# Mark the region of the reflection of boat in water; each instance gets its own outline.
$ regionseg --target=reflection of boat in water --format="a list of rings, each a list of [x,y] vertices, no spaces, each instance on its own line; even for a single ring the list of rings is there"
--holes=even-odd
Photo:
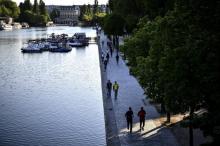
[[[81,47],[86,46],[84,44],[76,40],[71,40],[67,42],[68,45],[72,47]]]
[[[62,52],[60,53],[65,52],[63,53],[68,52],[72,50],[72,48],[62,47],[57,47],[59,48],[55,48],[48,51],[53,52]]]

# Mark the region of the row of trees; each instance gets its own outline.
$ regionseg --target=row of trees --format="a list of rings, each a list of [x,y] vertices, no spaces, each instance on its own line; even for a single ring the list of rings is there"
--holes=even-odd
[[[44,1],[42,0],[39,1],[39,5],[37,0],[34,0],[34,4],[31,3],[30,0],[25,0],[24,3],[20,3],[19,7],[21,12],[19,16],[19,20],[21,21],[28,22],[30,25],[35,26],[45,26],[46,24],[50,19],[50,18],[46,10]]]
[[[19,15],[20,11],[15,2],[14,2],[10,0],[0,0],[0,15],[1,17],[5,17],[9,16],[15,18],[17,18]]]
[[[219,141],[220,135],[219,131],[220,121],[219,107],[220,103],[219,92],[220,71],[219,73],[220,64],[219,43],[220,33],[219,29],[220,17],[220,3],[215,0],[199,0],[172,0],[168,1],[164,0],[129,0],[109,0],[109,6],[111,10],[111,14],[107,15],[104,22],[104,29],[107,34],[116,36],[116,41],[118,35],[126,34],[128,33],[130,37],[126,39],[124,44],[121,48],[129,62],[132,73],[136,76],[143,87],[148,97],[162,104],[162,108],[167,114],[167,120],[170,121],[170,114],[189,111],[189,125],[190,145],[193,146],[193,127],[200,127],[204,132],[204,134],[213,136],[214,141],[211,145],[216,145]],[[201,117],[195,117],[194,112],[199,109],[206,111]]]
[[[91,4],[86,5],[82,5],[80,8],[80,13],[79,20],[83,22],[84,22],[85,25],[95,25],[97,23],[102,23],[103,21],[103,19],[106,14],[105,12],[101,12],[101,10],[99,8],[98,4],[98,0],[94,0],[94,5],[89,5]]]
[[[39,5],[37,0],[35,0],[33,6],[32,3],[31,4],[30,0],[25,0],[22,4],[22,1],[19,6],[19,8],[16,3],[10,0],[0,0],[0,16],[3,17],[8,17],[8,16],[13,18],[17,21],[23,22],[27,22],[32,26],[45,26],[46,24],[50,19],[45,7],[45,3],[41,0],[39,1]]]

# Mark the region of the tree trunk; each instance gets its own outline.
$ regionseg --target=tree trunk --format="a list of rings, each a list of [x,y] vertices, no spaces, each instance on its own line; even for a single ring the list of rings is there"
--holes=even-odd
[[[169,111],[167,111],[167,121],[169,124],[171,116]]]
[[[161,103],[161,112],[162,114],[166,112],[165,108],[165,104],[163,100]]]
[[[117,54],[119,51],[119,38],[120,37],[116,36],[116,46]]]
[[[116,46],[116,40],[114,35],[113,38],[113,45]]]
[[[190,146],[194,146],[193,132],[193,122],[192,124],[193,121],[194,107],[190,107],[189,120],[189,144]]]

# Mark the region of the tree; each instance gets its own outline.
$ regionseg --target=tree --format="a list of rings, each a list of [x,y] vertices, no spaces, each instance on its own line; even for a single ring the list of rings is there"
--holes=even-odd
[[[53,9],[51,13],[50,14],[50,19],[51,17],[52,21],[55,21],[55,18],[58,18],[60,15],[60,11],[57,9]]]
[[[83,20],[83,16],[84,16],[86,12],[87,7],[84,3],[84,5],[80,6],[80,13],[79,20],[82,21]]]
[[[23,22],[27,22],[28,23],[32,26],[45,26],[46,24],[50,19],[50,17],[47,12],[45,8],[45,2],[44,4],[43,0],[40,0],[40,4],[38,7],[38,3],[37,0],[34,1],[34,5],[33,7],[29,0],[25,0],[24,3],[20,3],[19,7],[20,7],[21,12],[19,16],[19,21]],[[33,8],[32,10],[32,6]]]
[[[34,0],[33,11],[34,13],[39,14],[39,8],[38,1],[36,0]]]
[[[47,13],[45,6],[45,2],[44,4],[43,0],[40,0],[39,3],[39,10],[41,15],[46,15]]]
[[[96,14],[98,11],[98,0],[94,0],[93,10],[93,14]]]
[[[9,16],[15,18],[17,18],[20,12],[20,11],[16,3],[10,0],[0,0],[0,16]]]
[[[27,10],[32,11],[33,7],[30,1],[31,0],[25,0],[23,4],[23,6],[21,9],[22,12],[23,10],[23,12]],[[22,3],[20,3],[21,5],[22,5]]]
[[[113,35],[114,37],[115,43],[116,41],[115,47],[116,45],[116,49],[119,49],[119,43],[118,36],[123,35],[124,33],[125,22],[123,18],[119,15],[115,13],[113,13],[108,15],[107,15],[104,21],[104,29],[105,33],[107,33],[109,35]]]
[[[219,73],[220,63],[219,43],[220,33],[219,25],[220,21],[220,3],[214,0],[203,0],[199,1],[195,0],[188,1],[180,0],[176,1],[154,0],[137,0],[130,2],[123,0],[110,0],[109,4],[113,13],[125,19],[125,27],[130,29],[131,35],[121,47],[128,60],[131,71],[139,80],[149,98],[160,103],[165,107],[167,114],[167,120],[169,121],[171,113],[189,112],[188,124],[189,128],[190,146],[193,146],[193,128],[199,127],[203,130],[205,135],[212,135],[214,140],[211,145],[217,145],[220,139],[219,128],[220,119],[218,107],[220,103],[219,93],[220,71]],[[110,16],[107,16],[104,24],[104,29],[107,34],[114,34],[116,28],[117,32],[121,31],[125,28],[119,27],[115,28],[114,24],[119,24],[116,22],[122,18],[112,19],[107,19]],[[199,122],[195,126],[196,119],[194,112],[198,109],[205,109],[207,112],[201,118]],[[140,21],[138,25],[134,23],[133,19],[142,17],[146,16]]]

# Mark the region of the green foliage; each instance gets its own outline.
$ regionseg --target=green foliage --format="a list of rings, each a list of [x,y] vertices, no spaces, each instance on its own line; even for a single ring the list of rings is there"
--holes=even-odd
[[[99,25],[103,27],[104,27],[104,19],[106,15],[106,13],[96,13],[95,16],[96,14],[96,19],[98,20],[96,20]]]
[[[33,13],[39,14],[39,9],[38,0],[34,0],[33,11]]]
[[[91,6],[92,5],[82,5],[80,8],[80,13],[79,20],[83,22],[84,22],[85,25],[95,25],[96,23],[100,23],[98,24],[102,25],[104,16],[107,14],[105,13],[101,13],[98,8],[98,1],[95,0],[95,5],[93,6],[93,10]]]
[[[31,11],[26,10],[24,13],[24,21],[29,23],[30,25],[35,26],[42,26],[46,25],[46,24],[48,21],[48,17],[45,15],[38,15],[34,13]]]
[[[136,26],[138,19],[139,18],[134,15],[127,15],[125,18],[125,22],[126,22],[125,24],[125,28],[127,32],[127,33],[131,33]]]
[[[93,14],[96,14],[98,11],[98,0],[94,0],[93,10]]]
[[[53,9],[51,13],[50,14],[50,19],[51,17],[52,21],[55,21],[55,17],[56,18],[60,16],[60,11],[57,9]]]
[[[136,27],[139,20],[140,19],[145,16],[146,16],[151,20],[152,20],[158,16],[164,16],[167,11],[172,9],[174,6],[174,1],[176,0],[168,0],[170,1],[162,0],[109,0],[109,6],[112,13],[116,13],[120,15],[124,18],[126,23],[126,27],[125,28],[128,33],[131,34]]]
[[[39,3],[39,10],[41,15],[46,15],[47,13],[46,7],[45,6],[45,2],[44,4],[43,0],[40,0]]]
[[[20,3],[20,7],[19,5],[21,12],[23,12],[27,10],[32,11],[33,7],[30,1],[31,0],[25,0],[24,3]]]
[[[145,1],[141,1],[149,8],[146,12],[148,16],[143,17],[139,22],[134,32],[125,42],[121,48],[128,60],[132,71],[143,87],[148,97],[158,102],[164,103],[168,112],[177,113],[187,111],[190,109],[190,123],[197,121],[193,117],[194,109],[203,108],[207,110],[207,114],[203,116],[201,122],[197,127],[200,127],[206,135],[212,135],[214,138],[214,144],[218,144],[220,135],[216,129],[219,129],[220,118],[219,113],[220,112],[218,107],[220,103],[219,92],[219,84],[220,78],[219,74],[220,62],[219,44],[220,33],[219,29],[220,17],[220,3],[213,0],[209,1],[204,0],[198,1],[194,0],[189,2],[187,1],[181,1],[165,3],[161,7],[161,1],[153,1],[149,0]],[[123,9],[118,12],[123,16]]]
[[[123,35],[124,31],[123,33],[123,29],[125,25],[124,26],[125,22],[124,19],[119,15],[115,13],[107,15],[104,21],[105,21],[104,25],[104,29],[105,33],[107,33],[109,35],[115,35],[115,36],[119,35]]]
[[[8,16],[15,18],[17,18],[20,12],[20,11],[16,3],[10,0],[0,0],[0,16],[5,16],[3,17]]]
[[[114,2],[113,1],[115,0],[109,0],[108,3],[110,11],[113,11],[114,7]]]
[[[39,2],[39,6],[37,0],[34,1],[34,5],[32,7],[32,3],[31,5],[30,0],[25,0],[24,3],[20,3],[19,7],[20,7],[21,12],[19,18],[20,21],[22,22],[26,22],[30,24],[32,26],[45,26],[46,24],[50,19],[50,17],[47,12],[45,7],[45,3],[41,0]],[[52,13],[52,15],[53,20],[55,16],[54,15],[56,15],[56,11],[55,14],[53,15]]]

